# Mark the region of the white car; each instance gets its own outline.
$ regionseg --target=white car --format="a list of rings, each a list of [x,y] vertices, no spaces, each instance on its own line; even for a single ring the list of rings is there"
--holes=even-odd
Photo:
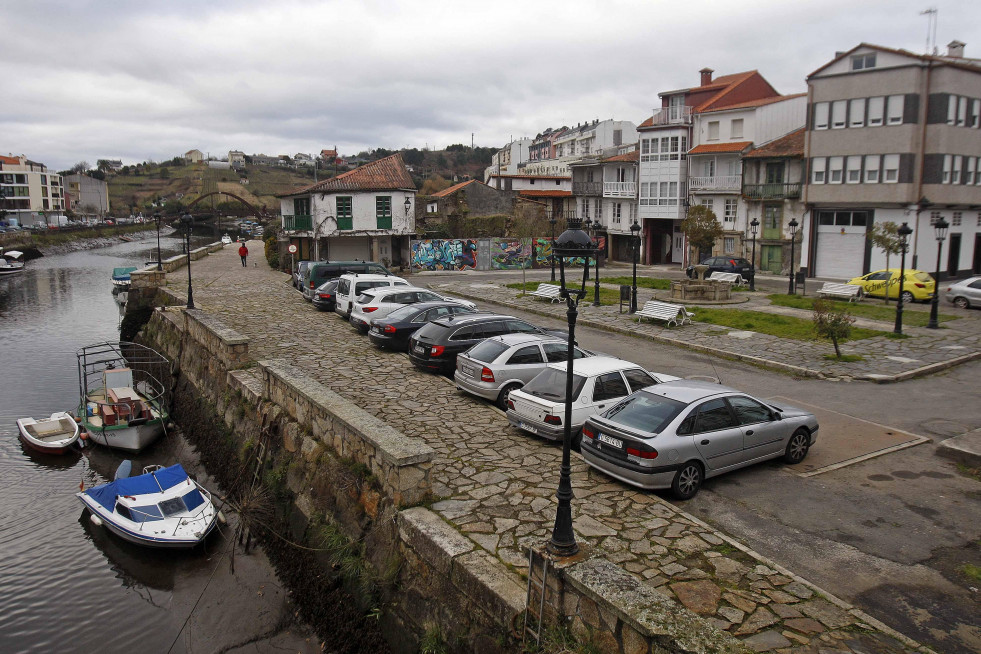
[[[370,327],[370,320],[378,318],[383,318],[396,309],[406,305],[422,302],[449,301],[454,302],[472,309],[477,308],[474,303],[466,300],[449,297],[424,288],[402,285],[389,287],[377,287],[366,290],[357,297],[350,313],[349,322],[357,329],[359,333],[366,334]]]
[[[225,234],[221,239],[221,243],[224,245],[232,244],[232,239],[229,234]]]
[[[605,411],[621,399],[640,389],[680,378],[665,374],[648,372],[635,363],[612,357],[597,356],[573,360],[572,427],[573,445],[577,447],[581,439],[581,429],[587,418]],[[564,434],[565,398],[567,362],[549,364],[541,373],[521,388],[510,392],[507,402],[507,416],[510,423],[521,430],[552,440],[561,440]]]
[[[336,292],[335,312],[346,319],[350,318],[356,298],[368,289],[382,287],[399,286],[410,287],[409,282],[402,278],[391,275],[348,273],[340,276]]]

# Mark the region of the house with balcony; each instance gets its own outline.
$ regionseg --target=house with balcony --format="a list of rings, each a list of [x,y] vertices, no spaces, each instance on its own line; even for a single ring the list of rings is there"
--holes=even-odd
[[[16,224],[23,226],[54,224],[62,224],[65,207],[65,193],[61,176],[48,171],[46,165],[29,160],[23,155],[18,156],[0,156],[0,205],[6,212],[6,219],[16,220]]]
[[[802,201],[802,186],[805,175],[804,166],[804,127],[748,151],[743,157],[741,209],[745,207],[745,221],[758,221],[756,239],[753,243],[751,228],[739,234],[744,243],[740,255],[752,260],[757,270],[786,275],[789,271],[790,242],[791,234],[789,223],[792,218],[801,224],[807,211]],[[799,249],[795,247],[795,259],[799,254]]]
[[[245,153],[241,151],[233,150],[228,152],[228,162],[231,167],[236,168],[240,168],[245,166]]]
[[[658,93],[661,105],[652,115],[638,126],[639,150],[638,179],[638,215],[642,229],[642,261],[649,263],[675,263],[684,265],[687,252],[681,226],[689,204],[688,180],[689,174],[688,152],[695,143],[692,130],[695,118],[702,112],[763,98],[780,97],[778,93],[756,70],[713,78],[713,69],[705,68],[700,71],[700,85]]]
[[[298,246],[297,258],[313,260],[372,260],[397,266],[410,260],[409,241],[415,231],[415,204],[416,190],[400,154],[396,153],[320,182],[280,195],[283,232],[290,243]]]
[[[572,185],[576,215],[583,221],[588,220],[598,224],[599,231],[607,235],[607,255],[611,260],[631,262],[633,255],[630,227],[637,216],[637,173],[639,154],[637,150],[606,157],[586,157],[569,165],[572,171]]]
[[[811,275],[845,280],[885,266],[885,253],[871,246],[866,235],[876,222],[908,223],[913,232],[910,238],[907,265],[933,272],[938,254],[932,223],[942,217],[951,227],[942,248],[941,277],[981,274],[981,60],[964,57],[965,43],[952,41],[945,55],[926,55],[864,43],[839,54],[807,77],[810,105],[805,141],[805,154],[809,172],[803,199],[811,209],[808,222],[810,236],[800,265]]]

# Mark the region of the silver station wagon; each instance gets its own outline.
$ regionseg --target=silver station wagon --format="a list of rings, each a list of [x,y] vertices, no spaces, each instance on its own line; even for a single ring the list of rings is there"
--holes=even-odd
[[[619,480],[644,489],[670,489],[677,499],[689,499],[697,493],[703,480],[762,461],[779,458],[792,465],[802,461],[815,441],[819,426],[814,414],[788,405],[767,403],[729,387],[700,381],[679,380],[649,387],[634,393],[600,415],[591,416],[583,426],[581,452],[589,465]]]
[[[567,361],[568,355],[568,344],[565,340],[545,335],[525,333],[514,333],[485,339],[457,357],[454,380],[458,389],[494,402],[505,411],[510,392],[523,386],[534,378],[550,363]],[[574,347],[574,359],[592,356],[590,352]]]

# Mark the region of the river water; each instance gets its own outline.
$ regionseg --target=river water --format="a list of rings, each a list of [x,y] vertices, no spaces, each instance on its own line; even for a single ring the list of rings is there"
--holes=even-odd
[[[17,437],[16,417],[45,417],[55,411],[73,409],[79,393],[75,353],[81,347],[103,341],[118,341],[119,310],[109,290],[113,267],[140,265],[155,258],[156,238],[46,257],[29,262],[24,273],[0,279],[0,510],[0,652],[125,651],[167,652],[187,617],[168,610],[175,588],[185,580],[209,576],[222,544],[222,536],[214,533],[205,545],[188,552],[156,551],[123,542],[90,523],[75,495],[82,481],[87,487],[110,479],[123,456],[94,446],[80,453],[54,457],[37,454],[24,448]],[[173,434],[134,458],[134,470],[150,463],[168,464],[194,456],[181,437]],[[160,241],[164,258],[180,252],[180,239],[164,238]],[[171,652],[184,652],[183,639],[178,639]]]

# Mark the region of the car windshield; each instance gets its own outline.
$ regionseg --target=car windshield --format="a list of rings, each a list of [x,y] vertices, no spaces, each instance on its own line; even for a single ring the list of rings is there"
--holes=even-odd
[[[481,362],[488,363],[494,361],[500,354],[509,349],[509,346],[497,340],[486,340],[479,343],[466,352],[466,356],[470,358]]]
[[[658,433],[665,427],[685,408],[686,404],[670,399],[641,391],[630,396],[606,412],[603,417],[615,422],[631,428],[647,432]]]
[[[566,369],[547,368],[528,383],[521,390],[535,396],[559,402],[565,402],[566,374]],[[585,377],[573,374],[573,383],[572,401],[577,400],[585,382]]]
[[[410,305],[408,306],[404,306],[397,309],[388,314],[387,319],[392,322],[408,321],[412,319],[420,310],[416,307]]]

